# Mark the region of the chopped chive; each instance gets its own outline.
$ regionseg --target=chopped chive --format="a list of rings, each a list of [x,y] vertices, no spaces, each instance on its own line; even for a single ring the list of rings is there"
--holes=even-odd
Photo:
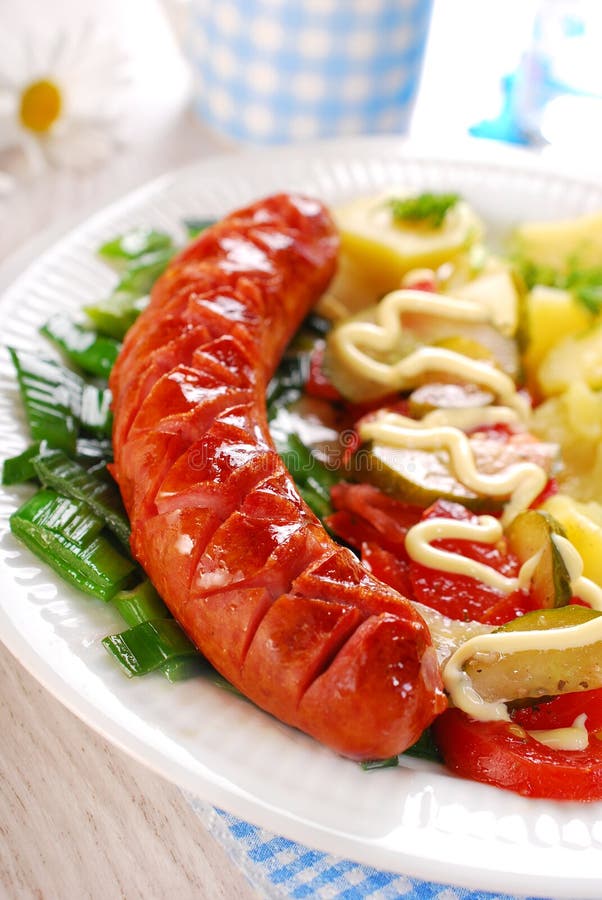
[[[323,497],[311,487],[308,484],[296,485],[303,499],[318,518],[322,519],[332,514],[333,510],[329,501],[325,501]]]
[[[174,248],[170,247],[143,255],[134,261],[128,266],[116,288],[117,292],[126,292],[143,296],[149,292],[157,279],[163,272],[174,254]]]
[[[177,658],[194,656],[198,654],[197,649],[187,637],[174,619],[159,619],[140,623],[118,634],[107,636],[102,642],[105,647],[117,660],[129,676],[140,676],[156,670]]]
[[[309,374],[309,356],[305,354],[295,354],[284,357],[277,371],[270,381],[266,391],[266,402],[268,409],[268,417],[272,418],[280,407],[287,406],[300,398]]]
[[[330,496],[330,488],[341,479],[337,472],[327,468],[302,441],[296,433],[291,433],[287,438],[286,445],[279,452],[293,477],[299,483],[307,483],[311,479],[313,488],[319,488],[325,498]]]
[[[37,441],[45,440],[48,446],[62,449],[72,457],[76,451],[79,427],[97,437],[110,436],[112,419],[110,410],[111,398],[109,390],[88,383],[78,374],[54,361],[45,359],[32,352],[8,348],[16,371],[21,394],[32,438]]]
[[[79,407],[82,388],[82,380],[78,375],[52,361],[41,358],[35,353],[9,348],[9,352],[16,370],[19,387],[31,435],[34,441],[46,440],[50,446],[59,447],[69,453],[73,453],[75,449],[78,426],[74,410]]]
[[[120,553],[102,533],[103,523],[85,503],[60,496],[56,491],[45,488],[35,494],[10,517],[11,530],[19,538],[46,564],[52,568],[64,579],[85,592],[105,601],[127,586],[136,569],[135,564]]]
[[[217,221],[213,219],[191,218],[184,219],[184,225],[186,228],[189,239],[191,239],[197,236],[202,232],[213,225]]]
[[[103,527],[102,519],[98,516],[81,500],[72,500],[59,494],[55,491],[42,489],[32,496],[16,515],[23,521],[27,520],[39,528],[50,531],[82,547],[87,546],[101,531]]]
[[[2,485],[13,485],[36,479],[37,475],[32,460],[40,454],[40,442],[36,442],[28,447],[21,453],[3,461],[2,480]]]
[[[381,760],[365,760],[360,763],[361,768],[365,771],[369,771],[386,768],[397,767],[399,763],[398,756],[394,756]]]
[[[195,656],[189,656],[177,657],[171,660],[166,661],[159,669],[171,684],[201,675],[205,675],[207,671],[207,664],[202,656],[199,655]]]
[[[436,762],[441,762],[442,758],[432,736],[431,730],[428,727],[422,734],[416,743],[404,751],[404,755]]]
[[[290,433],[285,436],[276,434],[275,441],[278,452],[295,482],[300,493],[307,504],[321,520],[333,512],[330,500],[330,491],[332,486],[340,480],[340,473],[325,466],[301,440],[296,433]]]
[[[113,450],[111,438],[102,438],[78,437],[76,443],[75,458],[85,464],[87,468],[94,467],[102,467],[113,460]]]
[[[148,304],[149,298],[147,294],[140,296],[137,292],[117,290],[107,298],[96,303],[84,307],[84,311],[95,327],[100,333],[121,341],[129,329]]]
[[[112,598],[111,602],[127,624],[133,626],[145,621],[150,621],[156,619],[168,618],[170,614],[162,599],[150,581],[146,580],[130,590],[120,591]]]
[[[62,314],[56,314],[50,318],[42,328],[41,333],[47,337],[62,350],[67,359],[89,374],[107,378],[117,358],[120,348],[120,343],[114,339],[85,328],[72,321],[69,317]]]
[[[169,234],[151,229],[135,228],[103,244],[98,251],[99,255],[105,260],[114,265],[122,265],[154,252],[166,250],[173,247],[173,240]]]
[[[111,394],[108,388],[99,388],[92,384],[83,383],[79,408],[77,412],[79,421],[82,429],[97,437],[110,437],[112,429]]]
[[[113,532],[129,551],[130,525],[116,485],[106,480],[96,473],[92,473],[76,462],[68,458],[66,454],[59,450],[48,450],[33,461],[34,469],[42,484],[76,500],[84,501],[91,509]]]

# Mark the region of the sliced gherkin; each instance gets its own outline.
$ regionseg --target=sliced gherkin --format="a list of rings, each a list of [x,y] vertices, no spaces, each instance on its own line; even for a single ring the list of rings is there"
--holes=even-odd
[[[471,409],[484,407],[491,404],[495,399],[494,394],[476,385],[447,382],[432,381],[418,387],[409,395],[408,401],[410,414],[416,418],[420,418],[429,413],[438,409]]]
[[[516,554],[521,565],[537,555],[540,555],[531,577],[531,591],[539,607],[543,609],[564,606],[569,603],[572,595],[571,581],[569,573],[561,553],[553,539],[554,534],[566,538],[566,532],[560,523],[550,514],[542,510],[529,509],[520,513],[507,527],[505,532],[510,550]]]
[[[478,694],[486,701],[513,701],[589,690],[602,687],[602,639],[575,647],[568,646],[562,649],[531,649],[499,654],[494,652],[476,653],[466,664],[464,668]],[[576,605],[532,611],[498,628],[498,632],[539,632],[551,629],[568,628],[597,620],[602,613]]]

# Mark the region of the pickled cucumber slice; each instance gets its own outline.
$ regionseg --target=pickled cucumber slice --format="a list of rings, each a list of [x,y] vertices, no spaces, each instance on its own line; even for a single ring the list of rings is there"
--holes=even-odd
[[[426,507],[440,498],[460,502],[475,512],[500,511],[508,497],[495,497],[480,495],[465,486],[456,476],[452,469],[448,453],[444,450],[427,450],[394,447],[374,441],[360,448],[351,461],[350,477],[369,482],[399,500]],[[534,462],[549,472],[557,451],[556,445],[536,441],[527,434],[519,433],[507,436],[504,440],[490,437],[486,433],[477,431],[470,436],[469,443],[476,467],[482,474],[496,474],[519,462]]]
[[[408,397],[410,415],[420,418],[432,411],[439,409],[471,409],[485,407],[491,404],[495,398],[492,393],[473,384],[463,384],[447,382],[430,382],[416,388]]]
[[[531,590],[538,604],[542,609],[565,606],[570,601],[572,593],[570,576],[563,558],[553,539],[553,535],[558,535],[566,538],[566,532],[560,523],[545,510],[526,510],[517,516],[505,530],[510,550],[516,554],[522,565],[537,554],[541,555],[531,578]]]
[[[437,346],[449,350],[476,360],[481,360],[495,363],[495,357],[491,351],[485,346],[474,339],[463,334],[455,334],[450,336],[441,338],[433,342]]]
[[[429,343],[452,350],[473,359],[488,361],[495,365],[516,381],[520,373],[520,361],[517,345],[515,340],[504,335],[491,325],[485,323],[479,324],[463,323],[460,327],[456,321],[452,328],[447,327],[447,334],[430,340]]]
[[[501,502],[477,495],[456,479],[451,470],[446,451],[399,448],[373,443],[358,450],[352,461],[353,475],[359,480],[371,483],[396,499],[419,506],[427,507],[439,499],[458,501],[475,512],[501,508]]]
[[[578,647],[568,647],[564,649],[526,650],[502,655],[494,653],[479,653],[469,660],[464,668],[478,694],[487,702],[502,700],[506,702],[581,691],[602,687],[602,640]],[[501,627],[498,631],[539,631],[554,628],[564,628],[585,623],[599,617],[601,613],[578,606],[573,605],[555,609],[538,610],[524,615]]]
[[[566,531],[569,540],[581,556],[583,563],[583,575],[598,584],[602,585],[602,505],[594,501],[587,503],[582,503],[565,494],[559,493],[547,499],[543,505],[546,510],[558,520]]]

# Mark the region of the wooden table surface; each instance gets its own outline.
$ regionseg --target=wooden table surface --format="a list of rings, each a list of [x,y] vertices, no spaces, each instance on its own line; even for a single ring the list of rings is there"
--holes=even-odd
[[[206,900],[249,900],[258,896],[213,836],[207,832],[179,789],[109,744],[58,702],[0,644],[0,757],[2,786],[0,794],[0,896],[9,900],[70,900],[90,898],[108,900],[159,900],[163,898]]]

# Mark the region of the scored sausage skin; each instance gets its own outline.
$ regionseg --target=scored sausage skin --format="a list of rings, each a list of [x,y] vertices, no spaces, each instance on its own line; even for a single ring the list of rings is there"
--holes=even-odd
[[[252,701],[283,721],[310,734],[339,753],[357,759],[385,758],[406,750],[446,704],[429,630],[409,601],[373,577],[350,552],[333,541],[299,495],[270,438],[265,411],[265,388],[289,339],[328,284],[336,268],[338,237],[329,213],[317,200],[281,193],[239,210],[204,232],[175,259],[154,287],[149,305],[129,331],[109,382],[114,398],[114,471],[132,524],[132,550],[183,628],[214,667]]]

